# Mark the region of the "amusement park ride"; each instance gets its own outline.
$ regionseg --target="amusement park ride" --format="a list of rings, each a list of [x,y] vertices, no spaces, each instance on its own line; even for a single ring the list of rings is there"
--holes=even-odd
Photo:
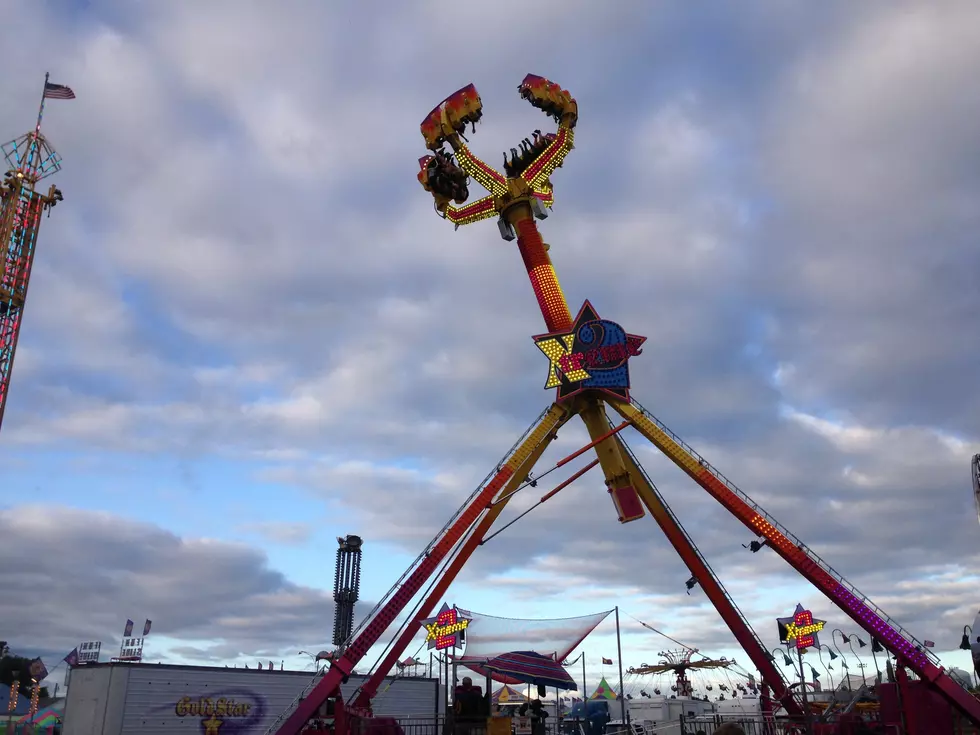
[[[38,182],[60,170],[60,158],[40,131],[46,99],[74,99],[74,93],[63,85],[49,84],[47,74],[35,130],[1,146],[9,168],[0,184],[0,306],[0,429],[2,427],[16,349],[21,327],[42,213],[63,200],[62,192],[52,185],[45,195],[36,190]]]
[[[584,422],[592,442],[559,461],[552,470],[593,449],[598,457],[544,496],[546,500],[598,464],[621,523],[636,521],[648,510],[762,676],[764,685],[792,718],[804,719],[804,701],[788,686],[763,643],[740,612],[619,433],[630,426],[658,448],[761,540],[754,544],[767,545],[897,658],[900,682],[907,680],[907,669],[929,684],[974,723],[980,724],[980,702],[946,674],[936,657],[713,467],[629,395],[628,360],[640,354],[644,338],[630,334],[616,323],[600,318],[588,300],[573,318],[535,220],[546,218],[554,197],[550,176],[573,148],[578,105],[567,91],[540,76],[528,75],[519,87],[520,96],[558,121],[557,134],[536,133],[504,156],[504,176],[476,157],[465,142],[464,132],[482,118],[482,102],[473,84],[463,88],[441,103],[422,121],[421,132],[431,153],[420,159],[419,183],[433,196],[437,212],[457,227],[495,217],[503,240],[516,241],[548,332],[532,338],[549,361],[546,389],[557,388],[557,397],[441,531],[353,635],[345,651],[326,672],[317,676],[267,732],[296,735],[316,716],[332,716],[336,733],[352,732],[352,718],[370,718],[372,697],[470,556],[482,542],[508,501],[520,490],[536,484],[543,474],[531,481],[532,468],[563,426],[577,416]],[[415,608],[369,680],[345,703],[339,688],[357,664],[428,582],[425,597]],[[468,205],[468,180],[475,180],[490,193]],[[616,426],[609,420],[607,407],[623,418]]]
[[[662,657],[658,664],[653,665],[643,664],[638,667],[628,668],[627,673],[640,676],[662,674],[670,672],[675,675],[675,682],[670,689],[678,697],[694,697],[694,686],[687,676],[687,671],[694,670],[727,669],[735,663],[724,658],[718,659],[707,658],[696,661],[692,660],[693,655],[698,653],[698,649],[687,648],[678,650],[658,652],[658,655]],[[713,686],[709,684],[706,689],[710,690]],[[659,690],[655,692],[660,695]]]

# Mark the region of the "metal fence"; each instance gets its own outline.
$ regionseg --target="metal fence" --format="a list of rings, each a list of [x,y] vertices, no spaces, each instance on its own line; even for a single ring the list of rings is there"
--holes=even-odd
[[[745,735],[807,735],[807,731],[801,724],[759,718],[733,717],[714,714],[694,717],[683,717],[674,721],[632,721],[629,726],[610,724],[590,735],[713,735],[718,728],[727,723],[737,724]],[[506,717],[495,721],[458,722],[451,716],[394,717],[401,731],[398,735],[519,735],[517,717],[508,722]],[[896,727],[873,722],[825,723],[813,722],[811,735],[900,735]],[[545,724],[543,733],[539,730],[531,735],[587,735],[576,720],[560,720]],[[368,721],[357,722],[356,718],[352,722],[351,735],[394,735],[389,729],[374,730]]]

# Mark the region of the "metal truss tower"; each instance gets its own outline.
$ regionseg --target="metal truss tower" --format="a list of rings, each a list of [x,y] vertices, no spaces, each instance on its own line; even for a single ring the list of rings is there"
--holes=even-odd
[[[42,213],[64,199],[61,191],[52,185],[44,195],[36,190],[39,181],[61,170],[61,159],[40,131],[45,98],[71,99],[75,95],[65,86],[48,84],[47,76],[36,126],[33,131],[0,146],[9,169],[0,183],[0,428],[2,428],[17,343],[19,337]]]
[[[336,566],[333,597],[335,604],[335,612],[332,644],[338,647],[338,653],[342,653],[347,641],[353,632],[354,608],[359,596],[362,539],[354,534],[337,538],[339,547],[336,553]]]

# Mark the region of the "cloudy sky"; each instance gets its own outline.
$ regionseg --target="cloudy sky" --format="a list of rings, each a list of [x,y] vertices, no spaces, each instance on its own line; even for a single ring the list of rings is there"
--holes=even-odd
[[[504,150],[548,121],[515,94],[527,71],[557,80],[578,98],[581,114],[574,151],[557,175],[555,213],[541,226],[573,310],[589,297],[601,314],[650,339],[633,366],[634,395],[911,632],[935,640],[945,663],[966,664],[956,645],[980,603],[976,587],[980,537],[969,484],[969,458],[980,447],[980,351],[975,342],[980,219],[980,7],[974,2],[750,2],[695,10],[682,3],[502,2],[496,4],[258,1],[15,0],[0,31],[0,131],[9,139],[32,128],[44,72],[75,89],[77,100],[49,102],[43,129],[65,160],[56,182],[66,199],[44,223],[0,446],[0,619],[13,648],[58,659],[83,639],[117,647],[125,618],[155,621],[147,651],[152,660],[231,664],[271,658],[302,667],[299,651],[329,644],[335,536],[356,532],[365,538],[361,613],[378,600],[552,397],[542,389],[547,367],[529,337],[544,330],[516,248],[500,239],[492,222],[453,232],[415,181],[422,117],[450,92],[474,81],[486,109],[472,148],[496,167]],[[447,597],[464,608],[525,618],[582,614],[621,607],[626,666],[653,660],[669,642],[638,627],[637,618],[711,654],[746,658],[698,588],[686,595],[687,571],[649,518],[620,527],[599,476],[591,474],[482,548]],[[776,646],[775,620],[801,601],[834,627],[859,631],[772,553],[743,550],[753,536],[669,463],[629,433],[626,438],[763,640]],[[608,620],[586,646],[590,661],[615,656],[614,628]],[[587,441],[578,426],[564,431],[543,469]]]

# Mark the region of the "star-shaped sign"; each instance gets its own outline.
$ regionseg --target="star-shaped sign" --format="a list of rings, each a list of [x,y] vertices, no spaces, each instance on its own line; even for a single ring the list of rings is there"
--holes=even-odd
[[[807,648],[819,646],[818,634],[824,627],[826,621],[815,619],[811,611],[805,609],[799,603],[792,617],[782,618],[777,618],[780,642],[787,645],[794,644],[797,649],[802,650]]]
[[[426,641],[429,648],[440,650],[459,647],[462,642],[462,635],[472,620],[462,615],[456,607],[451,608],[444,602],[436,617],[421,620],[421,622],[427,633]]]
[[[557,401],[566,400],[584,391],[593,390],[604,392],[628,402],[630,385],[628,359],[642,353],[641,346],[645,341],[645,337],[626,333],[620,325],[600,318],[590,302],[586,301],[568,331],[550,333],[533,337],[535,344],[549,360],[549,370],[545,389],[558,388]]]
[[[205,735],[218,735],[220,727],[224,722],[213,715],[209,719],[201,721],[205,729]]]

